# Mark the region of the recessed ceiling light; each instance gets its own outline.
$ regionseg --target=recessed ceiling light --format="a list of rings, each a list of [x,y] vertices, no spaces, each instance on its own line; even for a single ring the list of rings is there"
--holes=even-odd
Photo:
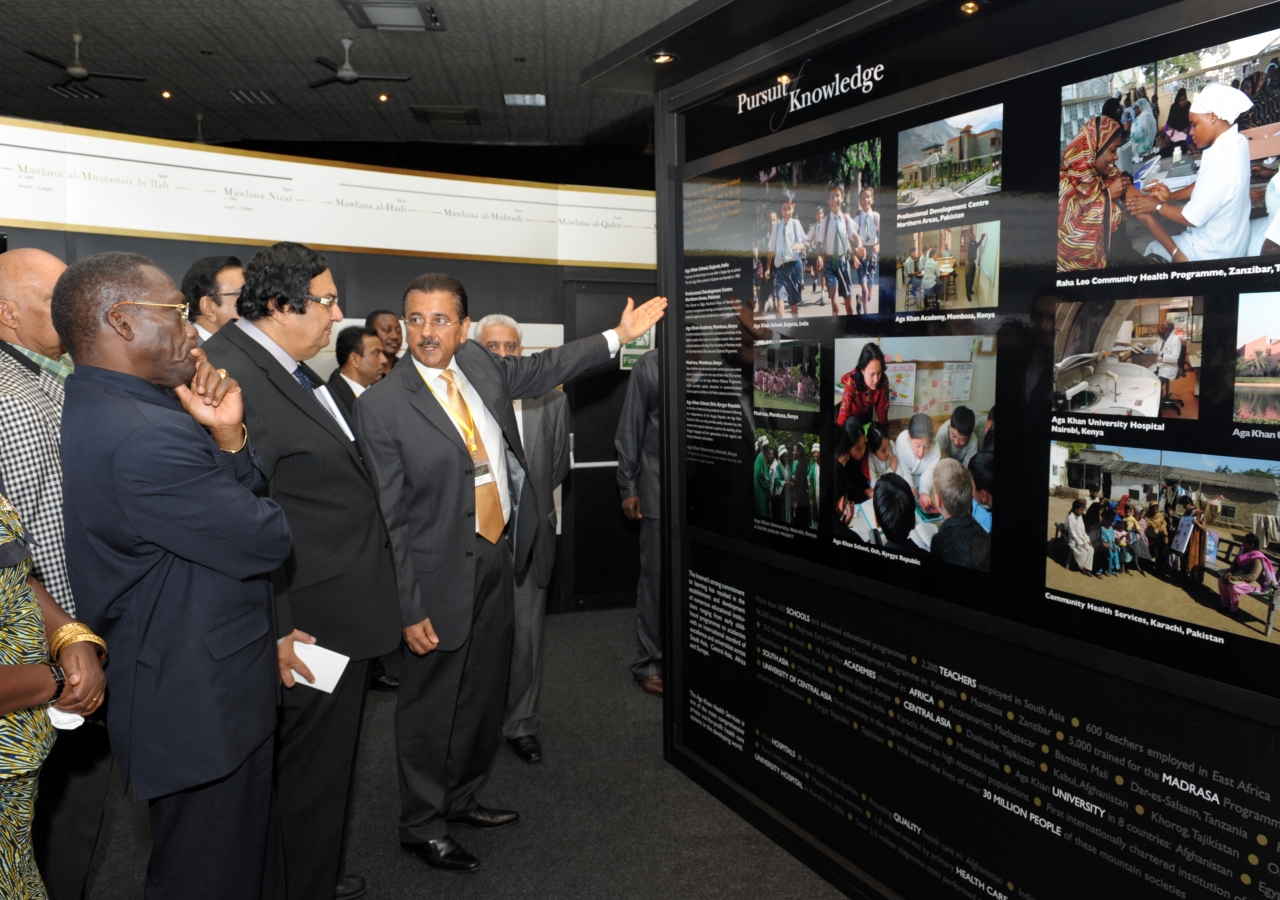
[[[420,0],[340,0],[357,25],[362,28],[373,28],[386,31],[446,31],[445,27],[434,5]]]
[[[507,106],[546,107],[546,96],[543,94],[504,94],[504,101]]]
[[[171,98],[171,92],[166,90],[162,92],[161,96],[165,99]]]
[[[382,102],[386,102],[389,99],[387,94],[383,93],[384,94],[380,94],[378,99]]]
[[[980,10],[980,5],[972,0],[968,0],[968,2],[963,3],[960,7],[961,11],[967,14],[973,14]]]
[[[785,85],[791,83],[792,80],[790,76],[786,74],[782,74],[777,77],[777,83]]]
[[[675,61],[676,57],[674,54],[663,52],[659,52],[650,56],[650,61],[655,64],[662,65]]]

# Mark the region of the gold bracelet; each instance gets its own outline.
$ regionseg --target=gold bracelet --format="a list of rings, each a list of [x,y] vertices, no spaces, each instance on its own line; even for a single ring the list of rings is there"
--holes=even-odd
[[[79,642],[88,642],[96,644],[100,647],[99,656],[106,656],[106,643],[102,638],[93,633],[89,627],[79,622],[72,622],[59,628],[49,640],[51,660],[56,661],[61,651],[69,644]]]
[[[107,653],[106,641],[95,634],[90,633],[86,634],[75,635],[58,647],[58,654],[64,649],[74,643],[85,642],[94,644],[98,646],[97,655],[100,660],[105,660]],[[57,657],[55,653],[55,662]]]
[[[248,436],[246,424],[242,422],[242,428],[244,432],[244,438],[240,447],[235,450],[226,450],[225,448],[221,448],[225,453],[234,454],[241,452],[247,445]]]

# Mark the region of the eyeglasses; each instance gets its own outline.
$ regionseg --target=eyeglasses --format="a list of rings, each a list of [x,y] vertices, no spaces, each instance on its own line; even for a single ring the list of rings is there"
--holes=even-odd
[[[405,321],[408,327],[417,330],[421,329],[428,326],[434,330],[441,330],[448,327],[459,324],[462,320],[451,320],[442,314],[426,317],[415,314],[406,317]]]
[[[305,295],[304,299],[316,302],[324,306],[327,310],[330,309],[340,301],[337,295],[318,296],[310,295]]]
[[[109,313],[114,311],[118,307],[124,305],[129,305],[144,306],[174,309],[179,320],[185,323],[187,316],[188,307],[186,303],[176,304],[161,303],[137,301],[120,301],[113,305],[109,311]]]

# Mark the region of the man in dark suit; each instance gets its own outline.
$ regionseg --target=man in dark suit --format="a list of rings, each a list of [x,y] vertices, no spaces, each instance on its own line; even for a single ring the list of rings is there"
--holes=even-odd
[[[660,610],[661,570],[661,461],[659,359],[657,350],[650,350],[639,359],[632,370],[615,440],[619,464],[617,474],[623,512],[627,518],[640,521],[640,577],[637,587],[637,655],[631,666],[633,676],[645,692],[658,696],[663,694],[663,651]]]
[[[188,318],[197,331],[197,345],[201,346],[224,325],[236,318],[236,304],[244,282],[242,263],[235,256],[213,256],[197,260],[184,275],[181,286],[184,298],[188,304]]]
[[[153,842],[145,893],[146,898],[284,897],[279,835],[271,796],[277,687],[269,573],[290,554],[290,528],[281,507],[265,497],[267,481],[242,419],[241,395],[235,381],[203,360],[179,290],[152,262],[135,254],[105,253],[79,260],[60,277],[53,293],[52,316],[59,335],[78,363],[67,383],[62,428],[67,567],[81,618],[109,641],[109,735],[121,779],[137,801],[149,800]]]
[[[203,347],[212,363],[226,368],[243,387],[246,420],[264,464],[271,496],[286,510],[293,533],[293,553],[274,574],[280,678],[284,686],[277,736],[276,785],[282,824],[289,900],[348,900],[365,895],[364,879],[343,872],[342,849],[349,793],[362,716],[369,660],[396,648],[400,625],[393,561],[374,483],[346,418],[320,377],[305,364],[327,343],[332,324],[342,318],[334,283],[323,256],[301,245],[283,242],[261,251],[245,268],[246,281],[238,305],[240,320],[224,328]],[[316,643],[350,658],[332,694],[295,684],[293,670],[310,679],[311,671],[293,650],[296,642]]]
[[[514,575],[514,632],[502,733],[520,759],[533,764],[542,760],[542,750],[538,736],[537,704],[542,674],[542,641],[547,591],[555,565],[557,524],[554,492],[568,475],[570,464],[568,402],[563,390],[554,389],[537,398],[512,400],[516,419],[538,505],[538,522],[528,564]],[[502,357],[523,355],[523,335],[519,324],[507,315],[488,315],[477,323],[476,340],[490,352]]]
[[[411,358],[368,391],[355,407],[355,420],[377,480],[395,558],[405,644],[396,725],[401,797],[400,837],[404,847],[435,867],[474,872],[480,862],[449,836],[449,824],[492,829],[516,822],[518,813],[482,808],[475,797],[497,748],[512,640],[514,570],[525,568],[541,516],[511,400],[539,396],[564,381],[608,364],[620,345],[644,333],[663,315],[666,298],[656,298],[636,309],[629,300],[618,328],[529,357],[496,356],[468,338],[467,292],[457,280],[430,273],[412,281],[403,300]]]
[[[403,334],[400,319],[395,313],[388,310],[375,310],[369,314],[366,320],[366,324],[375,329],[382,343],[382,347],[389,369],[393,367],[401,360],[398,355],[403,344]]]
[[[371,385],[382,378],[384,357],[381,341],[376,330],[368,326],[349,326],[340,332],[335,343],[335,355],[339,368],[334,371],[328,381],[329,391],[350,418],[355,400]]]

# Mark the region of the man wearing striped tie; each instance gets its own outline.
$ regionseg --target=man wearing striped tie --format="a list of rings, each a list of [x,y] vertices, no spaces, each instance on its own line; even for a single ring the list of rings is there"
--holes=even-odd
[[[411,365],[400,365],[363,395],[355,410],[356,432],[374,475],[395,561],[405,646],[396,718],[401,804],[399,835],[404,848],[436,868],[476,871],[480,861],[450,837],[451,826],[494,829],[516,823],[518,813],[482,807],[475,798],[497,749],[502,722],[513,631],[513,570],[525,567],[536,531],[539,503],[527,466],[512,401],[540,396],[558,384],[610,364],[621,345],[642,336],[662,317],[667,301],[659,296],[636,308],[629,300],[617,327],[533,356],[497,356],[467,337],[470,326],[466,291],[461,283],[445,275],[427,274],[412,281],[403,300]]]

